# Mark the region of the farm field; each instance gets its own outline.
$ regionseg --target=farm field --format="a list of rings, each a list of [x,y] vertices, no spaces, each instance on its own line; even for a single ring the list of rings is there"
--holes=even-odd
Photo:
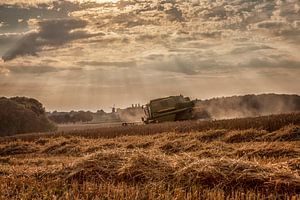
[[[113,127],[120,126],[123,124],[120,122],[117,122],[113,123],[91,123],[75,124],[69,123],[71,124],[58,124],[57,127],[57,131],[60,132],[64,132],[82,130],[90,129],[94,129],[106,127]]]
[[[51,133],[34,133],[0,138],[0,199],[7,199],[267,199],[300,199],[300,113],[249,118],[213,121],[189,121],[146,125],[106,127],[72,130],[61,130]]]

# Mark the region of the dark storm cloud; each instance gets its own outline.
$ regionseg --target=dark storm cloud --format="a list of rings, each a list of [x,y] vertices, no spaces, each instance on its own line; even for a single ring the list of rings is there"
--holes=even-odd
[[[11,60],[17,57],[17,56],[28,55],[38,55],[36,54],[37,50],[37,47],[36,40],[38,36],[38,33],[36,32],[31,32],[29,33],[28,33],[19,40],[15,46],[15,47],[11,49],[2,56],[2,59],[5,61]]]
[[[78,39],[87,38],[92,36],[95,34],[91,34],[86,31],[79,29],[86,28],[87,22],[83,20],[67,18],[68,19],[62,19],[44,20],[37,22],[38,30],[29,32],[22,37],[16,44],[13,48],[6,52],[2,58],[5,62],[13,59],[19,56],[30,55],[37,55],[38,51],[41,51],[43,47],[55,47],[60,46],[68,42]]]
[[[69,41],[86,37],[90,36],[87,32],[77,29],[81,29],[86,27],[87,23],[86,21],[78,19],[56,19],[52,20],[46,20],[38,22],[39,29],[38,34],[40,38],[38,39],[44,40],[45,44],[43,45],[60,45],[64,43]]]
[[[34,6],[26,6],[22,4],[7,5],[7,4],[0,5],[0,22],[3,22],[7,25],[1,28],[1,32],[16,32],[21,30],[24,31],[28,31],[28,25],[27,21],[30,19],[36,19],[38,18],[43,19],[64,18],[68,17],[69,12],[73,11],[77,9],[73,3],[65,1],[59,2],[53,2],[53,5],[47,4],[38,4]]]
[[[10,4],[0,2],[0,33],[13,33],[26,32],[30,30],[29,21],[33,19],[42,20],[49,19],[70,18],[73,12],[87,9],[92,8],[98,5],[98,3],[92,2],[81,3],[77,1],[59,0],[54,0],[47,3],[29,3],[26,1],[22,3],[8,3]]]

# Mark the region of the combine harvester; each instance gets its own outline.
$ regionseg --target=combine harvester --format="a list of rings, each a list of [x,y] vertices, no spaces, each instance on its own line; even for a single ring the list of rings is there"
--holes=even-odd
[[[202,114],[194,112],[195,105],[197,100],[191,100],[189,99],[191,98],[180,95],[178,96],[171,96],[163,98],[160,98],[152,100],[147,104],[144,107],[145,115],[146,115],[145,119],[143,116],[142,121],[146,124],[155,123],[159,123],[171,121],[195,120],[198,119],[209,119],[209,118],[208,114],[202,113]]]
[[[157,123],[168,122],[180,121],[189,120],[210,120],[211,118],[209,114],[205,110],[196,107],[196,102],[199,100],[192,100],[188,97],[180,96],[172,96],[161,98],[153,99],[147,104],[143,106],[145,114],[141,121],[145,124]],[[140,125],[140,122],[123,122],[121,126],[136,125]]]

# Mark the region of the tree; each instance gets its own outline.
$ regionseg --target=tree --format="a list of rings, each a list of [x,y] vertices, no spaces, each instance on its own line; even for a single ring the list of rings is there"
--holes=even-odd
[[[22,133],[37,132],[47,131],[54,130],[56,127],[50,122],[46,116],[45,111],[41,103],[36,100],[31,98],[21,97],[15,97],[10,99],[6,98],[0,98],[0,136],[10,135]]]

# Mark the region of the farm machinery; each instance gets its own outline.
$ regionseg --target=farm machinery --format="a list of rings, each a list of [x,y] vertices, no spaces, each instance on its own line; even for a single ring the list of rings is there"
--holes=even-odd
[[[170,121],[176,121],[189,120],[197,118],[197,117],[193,111],[197,100],[191,100],[189,99],[191,98],[180,95],[178,96],[171,96],[163,98],[154,99],[144,106],[145,115],[145,119],[143,116],[142,120],[145,124],[156,123],[158,123]]]

